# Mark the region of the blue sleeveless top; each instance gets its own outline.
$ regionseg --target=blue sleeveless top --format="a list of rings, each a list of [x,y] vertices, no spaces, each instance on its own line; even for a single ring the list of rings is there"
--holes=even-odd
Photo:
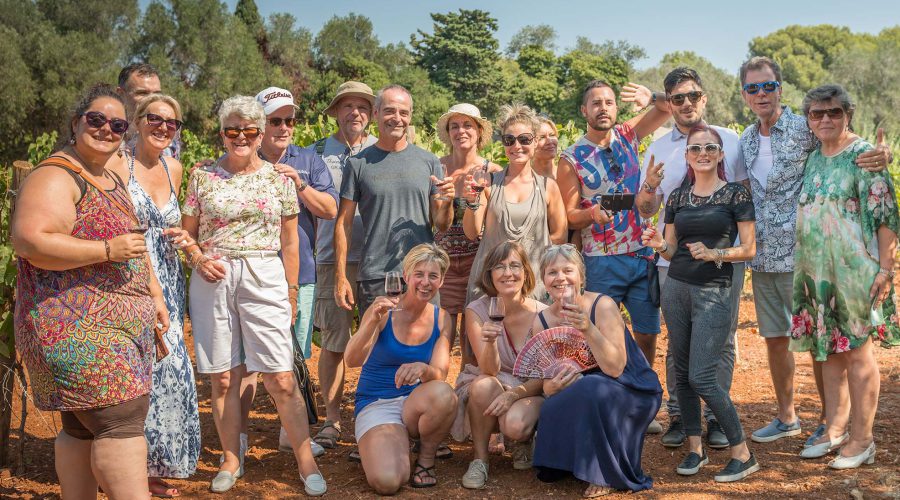
[[[404,364],[416,362],[430,363],[434,346],[440,335],[438,318],[439,308],[434,305],[434,326],[430,338],[420,345],[409,345],[399,342],[393,333],[392,312],[389,312],[389,317],[361,371],[356,393],[354,414],[358,415],[367,405],[381,399],[390,399],[409,395],[419,384],[405,385],[398,389],[395,383],[395,376],[399,367]]]

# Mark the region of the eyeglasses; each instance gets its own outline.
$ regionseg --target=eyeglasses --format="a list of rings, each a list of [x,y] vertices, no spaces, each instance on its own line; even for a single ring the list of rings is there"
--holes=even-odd
[[[501,138],[502,144],[507,147],[511,147],[518,141],[520,145],[526,146],[532,144],[535,138],[533,134],[529,134],[525,133],[517,136],[511,135],[512,134],[502,135]]]
[[[757,94],[761,89],[767,93],[774,92],[780,86],[780,82],[776,81],[766,81],[768,82],[754,83],[749,83],[742,86],[743,90],[748,94],[753,95]]]
[[[509,264],[499,264],[491,268],[492,271],[495,271],[500,273],[504,273],[508,270],[511,274],[520,274],[524,268],[523,264],[518,262],[514,262]]]
[[[286,127],[290,128],[294,127],[296,121],[296,117],[284,118],[276,117],[272,117],[267,120],[269,125],[273,127],[280,127],[283,122]]]
[[[116,118],[108,119],[102,112],[94,111],[89,111],[91,112],[82,113],[88,126],[98,129],[109,123],[111,133],[118,135],[123,135],[127,130],[130,124],[125,119]]]
[[[715,154],[722,150],[722,146],[718,144],[714,143],[710,143],[705,145],[695,144],[691,144],[686,146],[686,151],[690,154],[695,155],[699,155],[703,151],[710,155]]]
[[[843,108],[839,107],[834,107],[836,108],[809,110],[808,113],[808,118],[813,121],[819,121],[823,119],[826,114],[830,118],[834,120],[838,120],[843,118],[844,114]]]
[[[145,116],[148,124],[153,127],[158,127],[164,123],[166,127],[169,131],[175,132],[179,130],[183,127],[183,122],[176,119],[165,119],[157,114],[147,113]]]
[[[260,135],[260,129],[257,127],[249,127],[245,128],[233,127],[227,127],[223,129],[223,133],[227,138],[232,139],[236,139],[243,133],[244,137],[248,139],[254,139]]]
[[[676,106],[680,106],[684,104],[685,100],[688,99],[692,104],[696,104],[701,98],[705,94],[701,91],[692,91],[685,93],[675,94],[668,97],[669,102],[670,102]]]

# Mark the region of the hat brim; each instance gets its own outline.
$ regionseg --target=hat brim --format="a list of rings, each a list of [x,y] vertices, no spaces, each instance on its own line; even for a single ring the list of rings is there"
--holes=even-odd
[[[448,126],[449,119],[456,115],[464,116],[477,122],[481,126],[481,131],[477,147],[480,151],[490,140],[493,132],[491,122],[485,118],[458,111],[448,111],[439,118],[436,125],[436,130],[439,138],[448,148],[452,148],[451,140],[449,135]]]
[[[369,102],[370,106],[374,108],[375,97],[373,95],[363,92],[353,91],[349,91],[335,96],[323,112],[327,115],[336,118],[336,112],[335,107],[340,101],[342,99],[346,97],[358,97],[364,99]]]

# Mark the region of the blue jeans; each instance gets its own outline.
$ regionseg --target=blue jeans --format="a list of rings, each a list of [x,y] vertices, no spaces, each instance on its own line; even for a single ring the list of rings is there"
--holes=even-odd
[[[643,334],[660,334],[660,310],[652,304],[649,294],[648,271],[648,260],[642,256],[626,255],[615,256],[585,256],[586,274],[586,290],[607,295],[619,304],[623,303],[631,318],[633,332]]]

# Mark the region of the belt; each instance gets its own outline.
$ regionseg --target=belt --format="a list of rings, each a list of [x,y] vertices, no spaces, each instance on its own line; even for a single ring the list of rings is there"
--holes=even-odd
[[[250,273],[256,281],[258,286],[262,286],[262,281],[256,273],[249,261],[248,258],[257,258],[278,257],[278,251],[236,251],[216,249],[214,252],[220,255],[231,259],[242,260]]]

